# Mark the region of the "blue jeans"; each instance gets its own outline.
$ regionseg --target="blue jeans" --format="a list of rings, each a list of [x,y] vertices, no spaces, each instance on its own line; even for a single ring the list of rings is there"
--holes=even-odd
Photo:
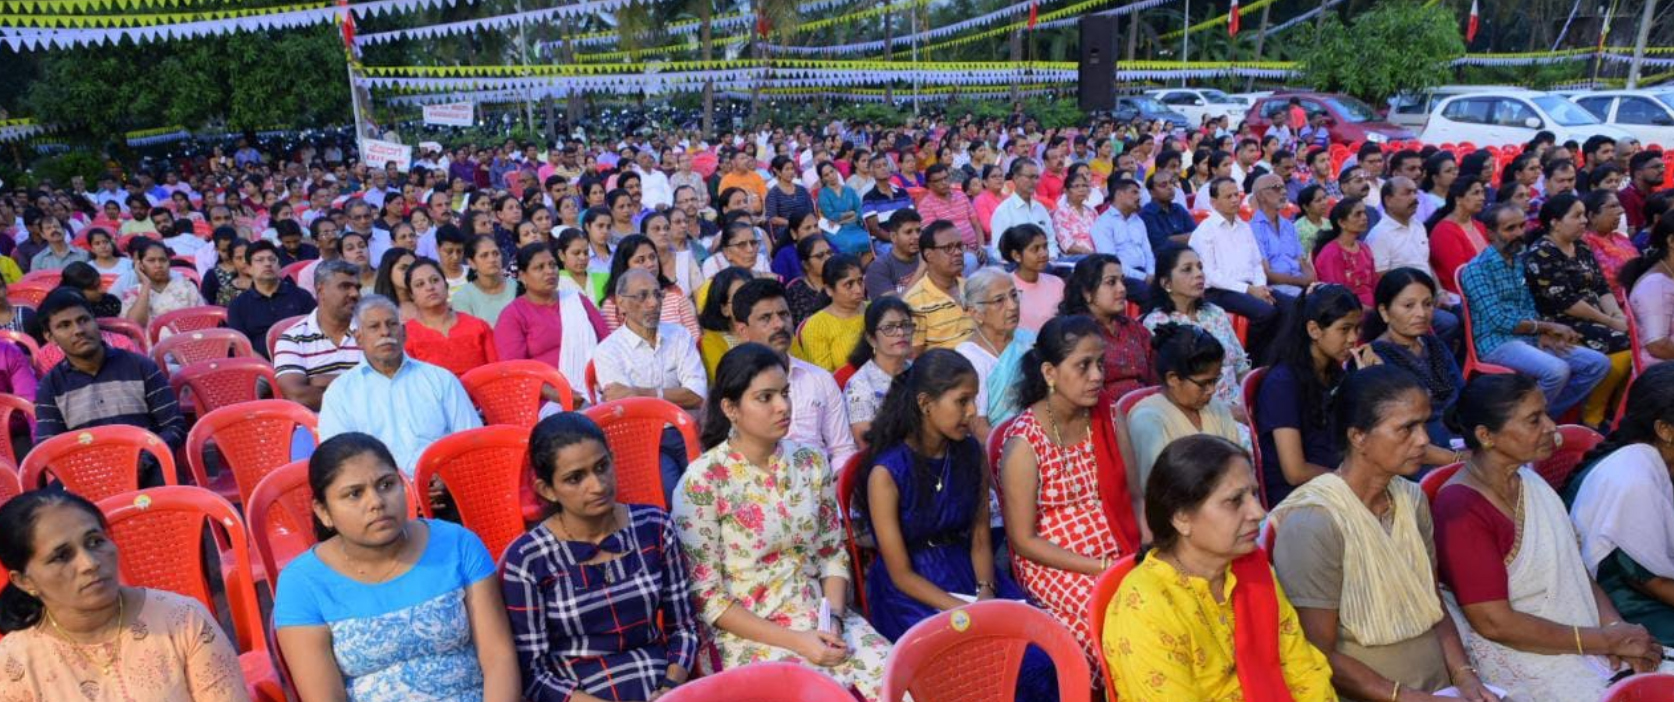
[[[675,489],[687,465],[687,456],[683,436],[677,428],[665,427],[661,436],[659,456],[660,460],[660,471],[666,504],[672,507]]]
[[[1586,398],[1593,388],[1605,377],[1611,366],[1608,356],[1583,346],[1576,345],[1563,353],[1548,351],[1528,343],[1514,340],[1505,342],[1483,357],[1484,361],[1503,366],[1534,377],[1548,401],[1548,414],[1558,418]]]

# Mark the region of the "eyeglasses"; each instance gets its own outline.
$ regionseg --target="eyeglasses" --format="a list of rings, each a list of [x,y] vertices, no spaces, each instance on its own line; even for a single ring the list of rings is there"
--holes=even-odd
[[[759,241],[753,238],[742,240],[725,245],[730,248],[753,249],[760,247]]]
[[[913,334],[916,329],[916,325],[911,322],[899,322],[897,323],[888,323],[880,325],[876,331],[881,335],[886,336],[900,336]]]
[[[1219,375],[1203,379],[1187,377],[1181,379],[1193,384],[1203,391],[1208,391],[1214,389],[1219,381]]]
[[[956,255],[962,253],[963,249],[963,242],[956,241],[937,246],[926,247],[925,251],[939,251],[945,254],[952,255]]]
[[[653,299],[660,302],[665,296],[665,291],[658,289],[655,289],[633,294],[626,294],[619,296],[625,299],[638,303],[642,303],[649,299]]]
[[[829,250],[823,250],[810,255],[809,259],[812,261],[817,261],[827,259],[835,254]]]
[[[994,297],[990,299],[981,301],[978,304],[982,306],[988,306],[997,305],[1007,300],[1016,301],[1020,301],[1020,293],[1015,289],[1007,294]]]

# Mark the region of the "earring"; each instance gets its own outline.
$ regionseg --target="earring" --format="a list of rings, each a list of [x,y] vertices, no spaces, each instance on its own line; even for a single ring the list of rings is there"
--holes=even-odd
[[[1486,450],[1493,450],[1494,446],[1494,442],[1490,441],[1484,443],[1483,448]]]
[[[1055,381],[1049,380],[1048,382],[1049,390],[1049,394],[1055,393]]]

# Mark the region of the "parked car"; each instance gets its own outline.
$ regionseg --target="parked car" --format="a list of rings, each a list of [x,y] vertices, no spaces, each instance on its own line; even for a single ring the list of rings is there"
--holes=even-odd
[[[1509,86],[1465,85],[1445,86],[1395,96],[1389,100],[1388,121],[1416,131],[1422,131],[1435,107],[1444,99],[1457,95],[1517,89]]]
[[[1205,117],[1228,117],[1230,128],[1236,129],[1243,120],[1248,105],[1241,103],[1219,90],[1203,88],[1172,88],[1147,90],[1144,94],[1156,99],[1168,108],[1185,116],[1191,129],[1201,125]]]
[[[1415,138],[1415,134],[1410,130],[1381,120],[1371,107],[1352,97],[1339,94],[1294,91],[1277,93],[1258,99],[1249,111],[1245,122],[1257,136],[1263,135],[1272,124],[1272,114],[1289,109],[1289,101],[1294,97],[1308,115],[1321,110],[1326,113],[1328,129],[1332,142],[1345,144],[1366,141],[1377,143]],[[1301,125],[1292,125],[1293,132],[1300,130]]]
[[[1591,91],[1575,97],[1574,101],[1605,124],[1617,127],[1633,135],[1643,144],[1657,144],[1674,147],[1674,84],[1651,89]]]
[[[1540,131],[1551,132],[1559,143],[1572,140],[1582,142],[1597,133],[1617,139],[1629,136],[1624,130],[1603,124],[1589,112],[1564,97],[1532,90],[1508,89],[1445,98],[1436,108],[1423,132],[1422,140],[1428,143],[1454,143],[1467,142],[1482,146],[1497,145],[1501,146],[1527,143]]]
[[[1228,98],[1244,106],[1246,109],[1260,99],[1272,95],[1274,91],[1256,91],[1254,92],[1236,93],[1228,95]]]
[[[1172,110],[1154,98],[1144,95],[1118,97],[1113,116],[1118,122],[1131,122],[1138,117],[1154,122],[1160,120],[1168,121],[1176,129],[1187,129],[1197,126],[1189,123],[1188,119],[1180,113]]]

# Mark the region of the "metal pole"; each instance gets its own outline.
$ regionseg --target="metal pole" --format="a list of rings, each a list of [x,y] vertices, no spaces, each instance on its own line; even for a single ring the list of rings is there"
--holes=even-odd
[[[366,138],[364,131],[364,122],[356,84],[353,64],[352,60],[346,62],[346,67],[355,127],[356,143],[357,150],[362,148],[360,141]]]
[[[1185,0],[1185,5],[1183,17],[1183,28],[1181,57],[1182,69],[1186,69],[1189,59],[1190,11],[1190,0]],[[1186,84],[1186,79],[1182,76],[1181,83],[1183,88]]]
[[[524,23],[519,20],[517,35],[519,63],[524,69],[523,73],[527,78],[528,72],[528,49],[525,34]],[[535,131],[532,100],[531,102],[532,90],[526,89],[524,93],[526,124],[531,132]],[[520,14],[524,11],[521,0],[516,3],[516,12]]]
[[[1656,0],[1645,0],[1641,19],[1636,37],[1633,57],[1626,83],[1626,89],[1635,89],[1641,76],[1642,64],[1650,31],[1650,27],[1655,13]]]

